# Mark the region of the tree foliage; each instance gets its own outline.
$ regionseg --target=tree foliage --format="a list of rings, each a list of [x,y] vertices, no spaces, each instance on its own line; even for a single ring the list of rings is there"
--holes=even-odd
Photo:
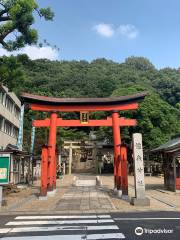
[[[53,20],[54,15],[50,8],[40,8],[38,5],[36,0],[0,0],[0,44],[6,49],[10,51],[18,49],[23,47],[27,44],[37,44],[38,35],[36,30],[32,28],[32,24],[35,22],[34,13],[37,13],[42,19],[42,17],[46,20]]]
[[[24,71],[22,70],[22,66],[21,62],[19,62],[17,58],[13,56],[9,57],[3,56],[4,57],[0,57],[0,83],[4,85],[8,86],[8,87],[10,91],[13,90],[17,93],[22,89],[24,80],[25,78]]]
[[[149,149],[158,146],[166,141],[180,131],[180,111],[169,104],[162,99],[160,97],[154,90],[150,90],[149,93],[141,104],[139,109],[133,113],[123,113],[125,116],[135,118],[137,119],[138,123],[137,127],[133,130],[143,133],[143,139],[145,147]],[[115,90],[112,95],[114,96],[125,95],[136,93],[146,89],[142,86],[136,85],[130,86],[124,86],[121,88]],[[132,128],[129,128],[128,137],[132,135]],[[126,134],[127,136],[127,131]]]
[[[141,104],[138,111],[133,111],[121,112],[121,115],[131,118],[135,118],[139,121],[137,127],[125,127],[121,129],[122,136],[127,143],[131,141],[131,137],[133,132],[137,131],[143,133],[144,146],[149,149],[153,148],[163,143],[169,139],[174,135],[180,132],[180,111],[179,90],[180,70],[167,68],[158,71],[147,59],[133,57],[129,58],[123,63],[118,63],[104,59],[97,59],[91,62],[83,61],[51,61],[44,59],[31,61],[26,55],[20,55],[15,58],[18,65],[18,69],[22,71],[25,77],[24,82],[20,84],[15,74],[8,78],[4,77],[6,83],[10,86],[19,91],[21,89],[28,92],[43,95],[61,97],[101,97],[120,96],[148,90],[149,94]],[[59,128],[58,133],[64,139],[70,139],[74,140],[82,138],[88,138],[90,128],[78,128],[72,129],[68,128],[63,130]],[[31,118],[39,119],[48,117],[38,113],[27,111],[25,119],[25,142],[28,149],[31,124]],[[95,128],[99,138],[103,139],[107,138],[112,140],[112,129],[107,127]],[[112,113],[106,112],[96,112],[89,115],[93,119],[103,119]],[[38,129],[37,140],[38,144],[42,144],[42,141],[46,141],[46,131],[43,129]],[[79,119],[79,113],[60,113],[60,116],[67,119]],[[3,72],[7,73],[9,67]]]

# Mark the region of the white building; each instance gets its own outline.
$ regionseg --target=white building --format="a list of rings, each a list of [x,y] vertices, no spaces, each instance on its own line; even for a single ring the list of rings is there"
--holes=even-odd
[[[8,92],[7,88],[1,85],[0,88],[0,148],[1,150],[5,149],[8,144],[16,145],[17,143],[20,121],[20,114],[21,102],[13,92]]]

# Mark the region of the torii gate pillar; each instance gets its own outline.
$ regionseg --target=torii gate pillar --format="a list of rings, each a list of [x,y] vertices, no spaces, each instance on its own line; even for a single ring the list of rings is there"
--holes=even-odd
[[[48,146],[44,146],[46,145],[42,146],[41,162],[41,182],[40,197],[44,197],[43,198],[47,196],[47,180],[48,172],[47,174],[48,166]]]
[[[121,161],[122,176],[121,179],[122,193],[122,197],[127,198],[128,196],[128,168],[127,163],[128,165],[127,156],[127,149],[126,145],[122,144],[124,145],[121,145],[120,149],[121,153],[120,157]]]
[[[49,135],[48,146],[48,183],[47,190],[49,191],[53,191],[56,187],[56,152],[56,129],[57,113],[53,112],[52,114],[51,112],[50,123]]]
[[[115,185],[114,187],[118,189],[116,190],[120,190],[121,188],[121,162],[119,161],[120,151],[120,147],[121,141],[120,134],[119,119],[119,115],[118,111],[113,111],[112,114],[112,126],[113,130],[114,148],[114,185]]]

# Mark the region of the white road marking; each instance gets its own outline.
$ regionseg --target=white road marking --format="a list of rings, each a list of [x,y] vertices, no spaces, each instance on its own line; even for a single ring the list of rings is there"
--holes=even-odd
[[[123,239],[125,238],[124,234],[120,233],[109,233],[107,234],[98,234],[80,235],[58,235],[40,236],[32,236],[24,237],[26,236],[20,237],[4,237],[0,239],[5,240],[33,240],[52,240],[53,237],[53,240],[69,240],[71,239],[76,240],[80,240],[84,239],[89,240],[108,239]]]
[[[80,240],[84,239],[88,240],[113,239],[123,239],[125,238],[124,234],[119,232],[113,233],[113,230],[119,230],[119,226],[115,225],[113,220],[110,215],[86,215],[80,216],[76,215],[70,216],[71,215],[66,216],[62,216],[58,215],[54,216],[50,215],[38,216],[32,215],[34,216],[17,216],[14,221],[6,223],[7,226],[17,226],[15,227],[0,228],[0,234],[8,234],[1,239],[4,240],[53,240],[60,240],[58,239],[65,240],[69,240],[71,239],[76,240]],[[59,233],[59,235],[49,235],[48,232],[67,231],[68,232],[77,231],[81,231],[85,230],[86,234],[74,234],[62,235]],[[38,232],[41,236],[13,236],[8,236],[9,234],[28,233],[34,233]],[[98,234],[98,231],[102,231],[105,230],[109,230],[109,233],[104,233]],[[96,231],[96,234],[90,234],[89,235],[90,231]],[[110,224],[104,225],[104,223],[112,223],[114,224]],[[42,226],[44,225],[56,225],[54,226]],[[90,225],[91,223],[97,225]],[[49,236],[44,236],[47,234]]]
[[[46,227],[33,227],[15,228],[4,228],[0,229],[0,233],[14,233],[31,232],[40,232],[51,231],[68,230],[87,230],[117,230],[119,229],[117,225],[102,225],[100,226],[64,226]]]
[[[180,220],[180,218],[172,218],[174,217],[170,218],[172,217],[166,218],[168,217],[162,218],[164,217],[158,218],[160,217],[154,218],[144,218],[138,217],[140,218],[113,218],[114,220],[118,220],[123,221],[124,220],[128,221],[141,220]]]
[[[15,226],[22,225],[52,225],[52,224],[56,225],[60,224],[58,225],[67,224],[83,224],[98,223],[96,224],[101,223],[107,223],[114,222],[114,220],[112,219],[98,219],[96,220],[69,220],[65,221],[67,220],[61,221],[47,221],[49,220],[45,221],[23,221],[9,222],[5,224],[7,225],[11,225]]]
[[[87,235],[87,240],[91,240],[104,239],[123,239],[125,238],[124,234],[120,233],[110,233],[106,234],[93,234]]]
[[[31,220],[36,219],[74,219],[72,218],[79,219],[84,219],[99,218],[111,218],[111,216],[109,215],[88,215],[84,216],[86,215],[81,216],[75,215],[69,216],[71,215],[63,216],[59,215],[58,217],[58,215],[54,216],[50,215],[51,216],[19,216],[14,219],[19,220],[29,220],[33,219]]]
[[[1,230],[0,228],[0,233],[3,234],[10,232],[11,228],[2,228]]]

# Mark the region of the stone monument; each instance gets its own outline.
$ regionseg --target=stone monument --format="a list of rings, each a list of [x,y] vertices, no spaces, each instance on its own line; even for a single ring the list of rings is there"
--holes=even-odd
[[[138,133],[134,133],[136,134],[133,134],[133,153],[134,169],[134,173],[135,191],[135,197],[132,198],[130,203],[133,205],[140,206],[148,206],[150,205],[150,201],[145,195],[145,187],[144,172],[143,155],[142,138],[142,134]]]

